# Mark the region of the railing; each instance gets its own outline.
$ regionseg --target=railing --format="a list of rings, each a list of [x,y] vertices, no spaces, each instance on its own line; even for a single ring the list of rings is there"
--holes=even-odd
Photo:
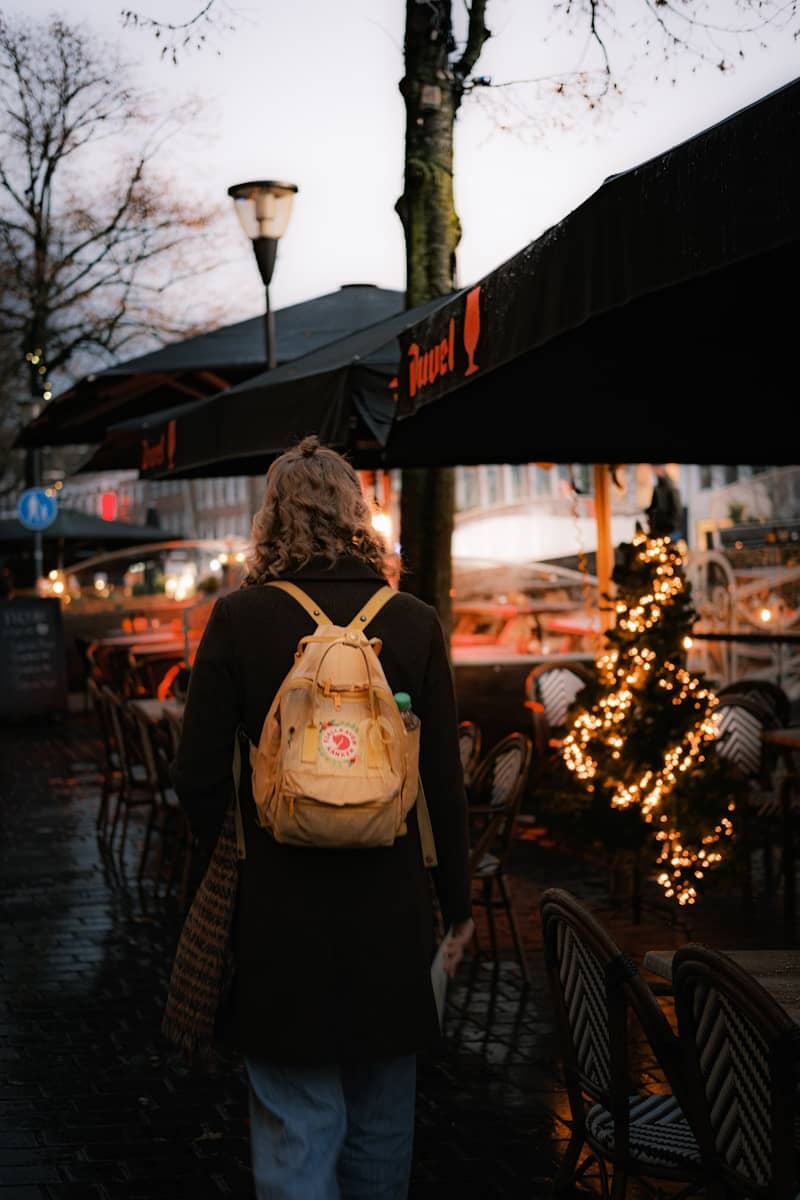
[[[689,661],[690,668],[701,672],[707,676],[714,686],[721,687],[742,678],[770,680],[783,688],[791,700],[800,700],[800,654],[797,649],[800,644],[800,633],[796,631],[772,632],[710,630],[712,631],[693,631],[691,635],[693,646]],[[717,645],[720,653],[712,653]]]

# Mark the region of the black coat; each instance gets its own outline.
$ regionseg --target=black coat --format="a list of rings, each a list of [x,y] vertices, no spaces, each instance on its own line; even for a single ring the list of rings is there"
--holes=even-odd
[[[423,864],[416,817],[412,809],[406,835],[387,848],[345,851],[318,850],[277,844],[257,823],[246,769],[240,794],[247,848],[234,927],[236,969],[231,996],[220,1021],[220,1037],[246,1054],[258,1054],[274,1061],[320,1063],[431,1050],[438,1042],[438,1027],[430,980],[433,939],[431,879]],[[310,618],[293,598],[274,588],[255,585],[218,599],[193,662],[174,777],[175,788],[205,857],[211,853],[230,792],[232,749],[237,725],[257,744],[268,708],[292,662],[298,641],[314,629]],[[421,720],[420,770],[429,805],[439,864],[432,874],[445,924],[470,916],[466,810],[452,675],[436,610],[402,591],[371,622],[368,633],[383,640],[380,658],[392,691],[407,691]],[[347,555],[332,568],[318,562],[291,576],[335,623],[346,624],[384,581],[365,564]]]

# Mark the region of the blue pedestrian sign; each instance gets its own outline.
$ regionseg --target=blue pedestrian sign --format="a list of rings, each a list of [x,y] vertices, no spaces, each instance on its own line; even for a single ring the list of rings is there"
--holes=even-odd
[[[17,505],[17,514],[20,521],[25,528],[34,531],[39,531],[48,528],[56,519],[58,508],[57,500],[55,495],[50,495],[44,488],[29,488],[20,495]]]

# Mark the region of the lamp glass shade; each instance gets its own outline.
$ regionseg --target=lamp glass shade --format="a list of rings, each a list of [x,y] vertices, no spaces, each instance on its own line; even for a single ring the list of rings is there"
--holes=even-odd
[[[294,196],[297,191],[296,185],[271,181],[258,181],[235,185],[228,189],[228,194],[233,198],[236,212],[241,225],[247,237],[252,240],[259,238],[279,239],[285,233],[290,217]]]

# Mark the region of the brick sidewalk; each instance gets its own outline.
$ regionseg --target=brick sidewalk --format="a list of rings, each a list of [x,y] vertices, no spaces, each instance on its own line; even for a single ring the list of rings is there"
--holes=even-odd
[[[251,1198],[245,1087],[238,1062],[224,1060],[213,1070],[183,1067],[158,1031],[179,919],[173,902],[154,901],[152,884],[136,885],[134,868],[142,826],[134,815],[126,860],[121,864],[99,850],[94,827],[99,798],[98,746],[90,719],[73,714],[60,722],[30,723],[0,730],[0,1112],[0,1200],[127,1200]],[[515,843],[511,876],[532,975],[532,985],[526,991],[508,946],[498,969],[479,959],[465,963],[448,999],[445,1054],[436,1062],[421,1062],[412,1200],[458,1195],[466,1200],[536,1200],[552,1196],[552,1178],[568,1137],[566,1100],[542,969],[537,907],[541,889],[554,883],[572,890],[594,909],[624,949],[638,959],[647,947],[677,945],[688,938],[663,909],[648,903],[640,926],[631,925],[627,909],[609,905],[603,872],[548,845],[529,827]],[[782,944],[777,901],[763,902],[746,920],[738,896],[719,894],[705,900],[694,915],[693,937],[723,947]]]

